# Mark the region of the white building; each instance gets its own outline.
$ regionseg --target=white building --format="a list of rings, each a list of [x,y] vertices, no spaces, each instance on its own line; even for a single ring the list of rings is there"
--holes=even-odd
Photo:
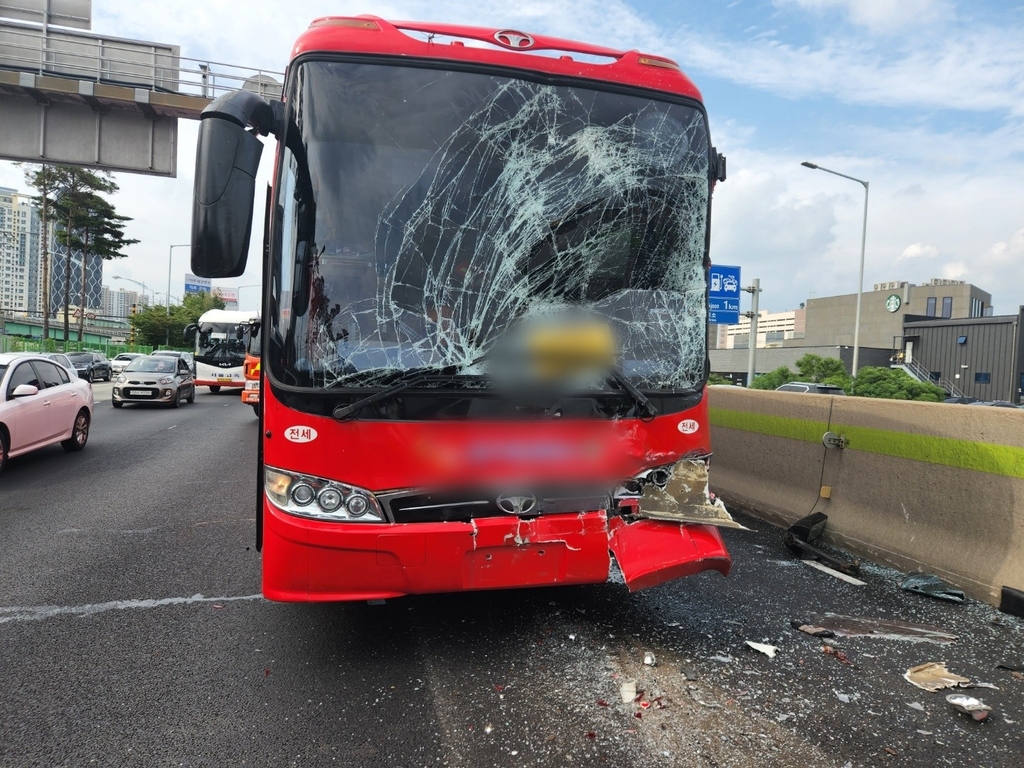
[[[11,311],[34,312],[39,311],[42,291],[40,220],[39,213],[30,196],[22,194],[13,189],[0,187],[0,309]]]
[[[774,313],[767,310],[759,310],[757,329],[757,348],[782,346],[784,340],[802,338],[805,332],[806,311],[802,309]],[[750,326],[750,318],[740,317],[740,323],[732,325],[718,325],[717,349],[749,348]]]
[[[131,307],[134,303],[140,307],[148,306],[147,297],[143,294],[121,288],[113,289],[106,285],[102,285],[102,315],[110,318],[128,318],[131,313]]]

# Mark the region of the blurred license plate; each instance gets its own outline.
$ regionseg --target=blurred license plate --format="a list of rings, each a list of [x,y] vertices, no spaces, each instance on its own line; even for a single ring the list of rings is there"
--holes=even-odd
[[[149,396],[149,392],[145,390],[129,390],[129,396]]]
[[[246,381],[244,386],[245,390],[250,390],[250,391],[254,390],[258,391],[260,388],[260,382],[257,380],[253,381]]]
[[[229,383],[232,381],[231,377],[218,377],[217,380],[220,383]]]

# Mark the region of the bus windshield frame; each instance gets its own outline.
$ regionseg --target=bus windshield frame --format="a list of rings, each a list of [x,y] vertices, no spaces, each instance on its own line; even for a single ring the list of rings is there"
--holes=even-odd
[[[458,389],[467,398],[487,390],[487,366],[476,363],[493,351],[494,343],[516,325],[565,310],[586,312],[612,327],[619,366],[637,388],[660,395],[699,393],[706,381],[707,276],[706,269],[711,183],[707,117],[701,103],[685,98],[593,83],[552,83],[531,75],[457,70],[323,58],[298,59],[289,75],[286,134],[280,147],[274,203],[267,322],[270,382],[288,390],[352,396],[385,387],[409,372],[445,372],[445,381],[423,384],[433,390]],[[622,395],[606,380],[590,383],[585,395]]]

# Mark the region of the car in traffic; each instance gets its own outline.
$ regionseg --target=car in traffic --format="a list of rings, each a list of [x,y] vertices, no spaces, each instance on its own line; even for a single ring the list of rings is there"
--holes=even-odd
[[[184,359],[167,356],[147,355],[133,359],[115,380],[112,392],[112,404],[114,408],[120,408],[127,403],[160,403],[175,408],[180,406],[182,399],[191,404],[195,401],[196,387],[193,373]]]
[[[93,393],[90,385],[54,361],[41,355],[17,354],[0,354],[0,474],[5,467],[9,459],[59,442],[66,451],[73,452],[84,448],[88,440],[93,411]]]
[[[68,357],[81,378],[91,382],[101,379],[105,381],[111,381],[113,376],[110,361],[100,353],[85,351],[68,353]]]
[[[68,356],[62,353],[39,353],[43,356],[55,362],[64,367],[76,376],[78,375],[77,370]]]
[[[839,396],[845,396],[846,392],[840,387],[833,385],[821,383],[807,382],[790,382],[776,388],[777,391],[808,393],[821,394]]]
[[[113,376],[120,374],[131,361],[139,357],[144,356],[144,353],[137,353],[125,352],[117,355],[110,361]]]
[[[151,353],[153,356],[159,356],[176,357],[185,360],[193,374],[194,377],[197,374],[194,356],[189,352],[170,350],[157,350]]]

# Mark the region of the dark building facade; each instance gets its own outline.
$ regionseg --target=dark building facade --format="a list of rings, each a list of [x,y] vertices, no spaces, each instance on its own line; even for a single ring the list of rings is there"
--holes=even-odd
[[[60,241],[55,233],[51,243],[50,264],[50,315],[54,316],[62,312],[64,304],[65,276],[70,266],[70,288],[69,305],[76,308],[82,301],[82,251],[77,249],[72,251],[70,259],[68,257],[68,247]],[[103,278],[103,259],[96,255],[89,254],[86,264],[86,311],[102,311],[103,306],[102,288]]]
[[[966,395],[983,400],[1004,400],[1020,404],[1024,381],[1024,341],[1021,331],[1024,320],[1024,307],[1020,307],[1018,314],[986,317],[925,320],[918,317],[908,317],[903,329],[903,347],[907,360],[925,367],[935,382],[951,382]]]

